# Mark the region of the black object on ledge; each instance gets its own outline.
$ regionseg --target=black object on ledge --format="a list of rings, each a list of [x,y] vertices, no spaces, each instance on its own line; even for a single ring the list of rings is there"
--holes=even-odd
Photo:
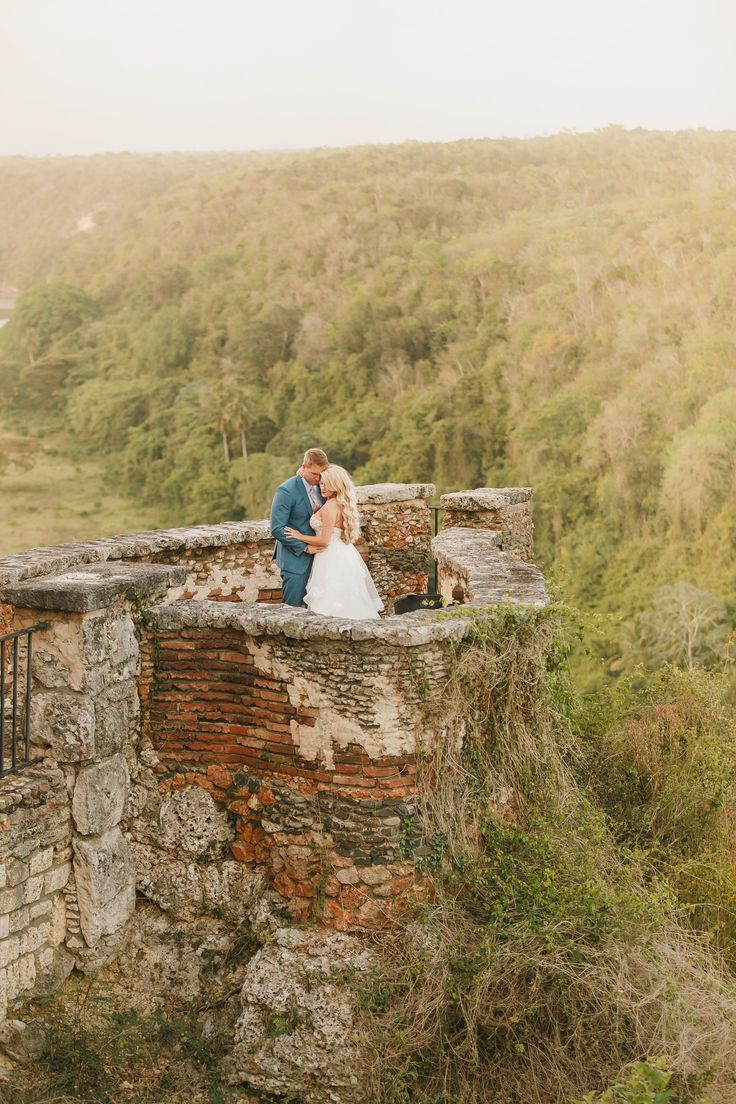
[[[394,605],[394,613],[399,614],[409,613],[421,609],[435,609],[442,608],[444,604],[442,595],[438,593],[412,593],[396,598]]]

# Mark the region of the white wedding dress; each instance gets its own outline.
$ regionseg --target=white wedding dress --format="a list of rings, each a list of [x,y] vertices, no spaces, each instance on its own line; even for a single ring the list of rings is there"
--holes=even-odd
[[[354,545],[345,543],[341,538],[342,530],[335,527],[328,544],[323,550],[314,554],[312,568],[304,600],[305,604],[313,613],[330,616],[357,619],[376,619],[384,606],[366,565]],[[313,516],[310,520],[311,526],[318,534],[323,526],[320,518]]]

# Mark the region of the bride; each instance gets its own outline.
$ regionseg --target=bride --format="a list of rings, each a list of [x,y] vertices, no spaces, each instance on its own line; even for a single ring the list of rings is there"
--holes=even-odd
[[[354,485],[347,471],[339,466],[331,464],[322,471],[320,482],[321,494],[327,500],[323,507],[313,514],[310,523],[316,534],[304,534],[290,527],[284,528],[287,536],[301,540],[316,551],[304,602],[313,613],[356,619],[377,618],[383,604],[368,570],[354,545],[360,534],[357,504]]]

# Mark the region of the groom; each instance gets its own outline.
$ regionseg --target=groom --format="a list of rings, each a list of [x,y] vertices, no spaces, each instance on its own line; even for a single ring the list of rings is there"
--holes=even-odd
[[[272,504],[270,522],[271,533],[276,542],[273,557],[281,573],[284,604],[297,607],[302,605],[312,564],[311,554],[315,551],[303,542],[286,536],[284,530],[286,526],[291,526],[302,532],[310,531],[309,519],[313,513],[324,505],[324,500],[319,490],[319,484],[322,472],[330,464],[324,450],[313,448],[306,451],[300,471],[277,488]]]

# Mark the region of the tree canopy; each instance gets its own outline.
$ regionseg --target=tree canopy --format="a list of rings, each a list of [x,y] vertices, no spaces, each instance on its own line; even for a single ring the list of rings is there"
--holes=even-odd
[[[636,618],[670,616],[666,588],[685,583],[712,597],[722,628],[732,626],[736,568],[736,225],[733,218],[736,136],[699,131],[665,134],[609,128],[601,132],[524,141],[470,141],[279,154],[0,159],[0,209],[12,214],[0,240],[0,281],[22,288],[17,310],[0,334],[2,378],[12,432],[73,428],[76,447],[103,459],[121,487],[157,511],[163,524],[265,514],[274,482],[291,471],[305,447],[318,444],[360,481],[432,480],[440,491],[483,485],[534,485],[538,560],[575,602],[607,616],[594,668],[627,669]],[[653,650],[668,650],[661,634],[649,632]]]

